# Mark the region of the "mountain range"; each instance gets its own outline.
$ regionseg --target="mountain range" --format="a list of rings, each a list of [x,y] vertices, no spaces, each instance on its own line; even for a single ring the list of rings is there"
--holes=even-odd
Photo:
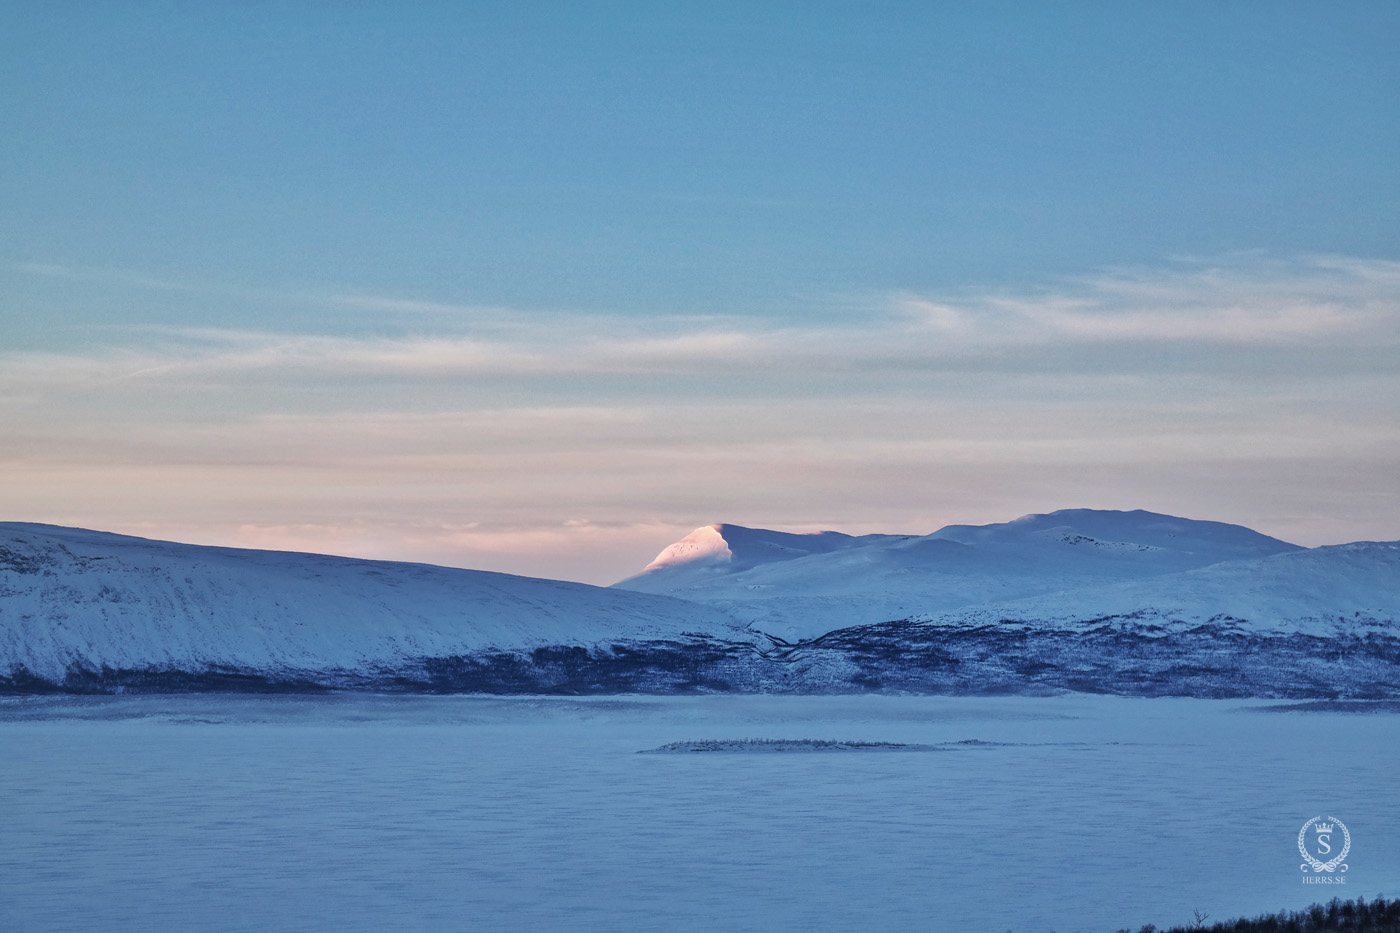
[[[795,535],[729,525],[704,526],[665,550],[641,573],[615,587],[675,596],[721,608],[758,630],[792,639],[811,638],[836,628],[875,623],[1112,584],[1151,579],[1222,563],[1268,557],[1305,550],[1236,525],[1178,519],[1153,513],[1068,510],[985,526],[951,525],[924,537],[873,535],[854,537],[832,532]],[[1083,605],[1093,605],[1094,597],[1084,594]]]
[[[704,526],[667,548],[640,573],[609,588],[426,565],[176,544],[47,525],[0,523],[0,691],[13,693],[202,690],[278,691],[348,689],[494,693],[805,692],[1033,693],[1074,690],[1142,695],[1337,697],[1400,697],[1400,541],[1303,548],[1242,527],[1136,511],[1065,510],[984,526],[951,525],[926,536],[795,534],[724,524]]]

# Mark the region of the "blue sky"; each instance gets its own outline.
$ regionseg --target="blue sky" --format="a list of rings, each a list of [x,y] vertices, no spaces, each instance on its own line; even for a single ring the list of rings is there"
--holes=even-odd
[[[0,503],[6,516],[206,541],[415,559],[607,582],[703,521],[910,532],[1067,506],[1140,507],[1233,521],[1306,543],[1400,536],[1400,378],[1400,7],[1390,3],[642,4],[0,3],[0,437]]]

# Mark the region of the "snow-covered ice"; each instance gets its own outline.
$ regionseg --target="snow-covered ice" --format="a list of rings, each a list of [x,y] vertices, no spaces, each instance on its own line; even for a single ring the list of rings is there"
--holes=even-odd
[[[1195,908],[1221,919],[1346,896],[1400,893],[1400,712],[1277,711],[1278,703],[1179,699],[715,696],[696,697],[522,698],[375,696],[269,697],[200,696],[0,699],[0,928],[8,930],[768,930],[1101,931],[1188,922]],[[1303,886],[1294,840],[1304,822],[1319,814],[1345,821],[1353,840],[1345,887]],[[637,754],[669,744],[743,740],[897,743],[937,746],[926,753]]]

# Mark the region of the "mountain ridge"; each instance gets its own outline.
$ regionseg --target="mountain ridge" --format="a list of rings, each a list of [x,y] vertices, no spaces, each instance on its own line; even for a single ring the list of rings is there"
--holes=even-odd
[[[1187,519],[1139,510],[1126,512],[1074,509],[1023,516],[1013,521],[980,526],[950,525],[924,536],[894,535],[847,536],[829,532],[803,536],[724,524],[704,526],[677,544],[700,535],[708,549],[689,553],[673,545],[661,553],[670,557],[613,587],[675,596],[719,607],[754,628],[790,640],[814,637],[832,629],[1091,587],[1095,585],[1170,574],[1218,563],[1306,549],[1236,525]],[[723,560],[716,537],[726,542],[730,534],[746,557]]]
[[[1144,695],[1400,698],[1400,542],[1365,542],[1306,549],[1236,526],[1147,513],[1066,510],[985,526],[952,525],[928,535],[800,535],[722,524],[698,528],[640,576],[669,594],[416,564],[190,545],[31,523],[0,523],[0,693],[226,690],[360,690],[430,692],[588,694],[706,692],[815,693],[878,691],[967,694],[1039,693],[1069,690]]]
[[[0,671],[21,666],[35,676],[53,680],[75,665],[89,669],[160,665],[188,668],[210,665],[294,675],[298,672],[398,664],[416,657],[456,656],[478,651],[673,639],[698,628],[730,635],[735,627],[721,613],[670,597],[624,593],[583,584],[413,563],[368,560],[303,553],[188,545],[79,529],[21,523],[0,523]]]

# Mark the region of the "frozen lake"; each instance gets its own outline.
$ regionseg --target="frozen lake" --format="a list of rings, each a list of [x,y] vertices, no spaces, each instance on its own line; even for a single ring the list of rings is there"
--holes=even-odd
[[[127,930],[860,930],[1104,931],[1188,922],[1197,908],[1216,920],[1347,896],[1400,895],[1400,712],[1273,711],[1263,702],[1109,698],[775,697],[568,698],[187,696],[0,700],[0,928],[10,931]],[[1345,821],[1353,840],[1345,886],[1303,886],[1295,840],[1304,822],[1321,814]],[[918,744],[926,749],[748,746],[746,750],[636,753],[669,744],[749,739]]]

